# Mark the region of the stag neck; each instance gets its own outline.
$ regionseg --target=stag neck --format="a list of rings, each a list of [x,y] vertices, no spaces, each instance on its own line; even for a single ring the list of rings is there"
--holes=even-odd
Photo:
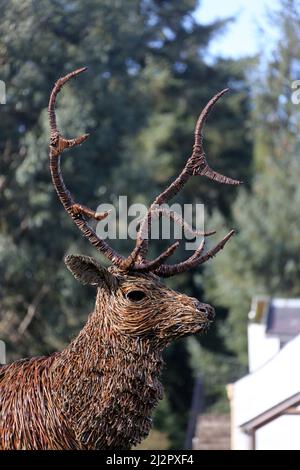
[[[93,312],[87,323],[78,336],[56,359],[52,367],[51,386],[54,397],[68,428],[81,449],[127,449],[136,444],[147,435],[151,427],[151,414],[158,401],[162,398],[162,386],[159,379],[163,363],[160,350],[153,348],[151,342],[119,335],[107,327],[97,325],[98,333],[94,330],[99,318],[98,312]]]
[[[119,332],[112,326],[103,309],[97,310],[97,301],[96,304],[96,309],[90,314],[87,322],[78,335],[59,355],[56,362],[59,363],[71,363],[79,358],[89,358],[88,362],[82,364],[83,369],[91,370],[91,368],[97,368],[103,359],[122,355],[133,361],[138,361],[146,357],[150,357],[160,365],[162,364],[162,353],[166,346],[158,339],[148,336],[133,336]]]

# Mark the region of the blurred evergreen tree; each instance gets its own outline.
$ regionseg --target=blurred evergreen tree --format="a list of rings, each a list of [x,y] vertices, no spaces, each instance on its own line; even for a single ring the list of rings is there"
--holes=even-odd
[[[275,47],[270,51],[262,52],[260,64],[252,78],[253,106],[253,116],[252,120],[254,143],[254,156],[257,170],[263,170],[266,162],[271,159],[284,159],[286,153],[293,150],[295,143],[299,141],[300,108],[294,104],[291,98],[293,92],[292,83],[300,77],[300,52],[299,48],[300,34],[300,0],[280,0],[277,9],[269,11],[270,28],[274,30],[277,38]],[[264,32],[264,37],[268,38],[268,32]]]
[[[222,257],[218,257],[206,270],[206,280],[207,292],[211,300],[218,304],[230,308],[230,315],[223,324],[225,342],[228,348],[238,356],[239,362],[246,365],[247,361],[246,336],[247,314],[249,310],[251,298],[255,295],[261,295],[291,297],[296,297],[300,295],[299,279],[300,275],[300,221],[298,216],[300,205],[300,189],[299,185],[300,169],[299,144],[292,154],[285,154],[285,159],[279,161],[270,159],[268,163],[268,170],[258,174],[254,179],[252,193],[246,190],[242,191],[234,203],[232,211],[233,217],[233,225],[238,229],[238,236],[234,239],[234,243],[230,244]],[[224,218],[216,213],[215,223],[224,226]]]
[[[226,346],[233,354],[240,365],[247,366],[247,316],[252,296],[262,294],[271,296],[294,297],[300,295],[299,284],[299,239],[300,225],[299,218],[300,198],[299,187],[300,165],[299,151],[300,139],[299,117],[300,106],[292,102],[292,81],[299,78],[300,64],[299,48],[300,2],[295,0],[281,0],[279,11],[272,16],[273,22],[278,28],[278,41],[266,64],[263,60],[258,69],[259,81],[253,88],[253,119],[255,159],[255,172],[252,191],[242,190],[233,205],[232,210],[231,226],[237,228],[239,234],[224,252],[223,256],[216,258],[206,271],[206,291],[211,300],[229,309],[229,314],[220,330]],[[225,219],[220,213],[215,213],[215,222],[224,227]]]
[[[117,203],[118,194],[127,194],[131,202],[148,202],[179,170],[192,149],[194,121],[202,107],[213,94],[229,85],[234,92],[224,98],[212,115],[206,130],[206,145],[211,165],[226,174],[243,178],[249,171],[251,156],[251,142],[248,130],[248,90],[245,84],[246,61],[217,60],[206,63],[207,47],[212,39],[224,29],[226,22],[217,22],[207,25],[196,23],[193,14],[197,5],[196,0],[169,1],[149,0],[112,1],[106,0],[13,0],[8,3],[0,0],[2,15],[0,26],[0,55],[2,79],[7,84],[7,104],[0,107],[1,154],[0,167],[0,279],[1,338],[7,341],[9,358],[48,353],[61,348],[79,331],[93,302],[93,291],[76,285],[61,261],[67,252],[94,253],[76,230],[61,208],[51,185],[47,159],[48,129],[46,108],[51,88],[58,77],[82,65],[89,66],[88,72],[67,86],[59,100],[59,123],[67,137],[86,131],[92,135],[83,146],[64,157],[64,175],[77,200],[94,208],[101,202]],[[167,406],[177,427],[172,434],[177,446],[185,429],[186,417],[192,391],[192,378],[185,341],[174,346],[166,355],[167,365],[165,376]],[[205,203],[208,209],[217,206],[227,215],[236,190],[194,178],[178,201]],[[189,273],[169,282],[173,286],[198,297],[204,295],[201,274]],[[224,345],[215,328],[211,335],[203,340],[204,347],[223,351]],[[123,251],[133,244],[116,240],[115,246]],[[220,397],[215,393],[214,402]]]

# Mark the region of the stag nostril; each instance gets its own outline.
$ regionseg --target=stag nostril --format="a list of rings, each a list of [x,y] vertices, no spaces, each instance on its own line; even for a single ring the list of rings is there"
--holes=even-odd
[[[215,316],[215,312],[214,308],[208,305],[207,308],[207,317],[209,320],[213,320]]]
[[[207,304],[205,304],[197,302],[197,311],[201,314],[202,314],[210,321],[214,320],[215,314],[214,308]]]

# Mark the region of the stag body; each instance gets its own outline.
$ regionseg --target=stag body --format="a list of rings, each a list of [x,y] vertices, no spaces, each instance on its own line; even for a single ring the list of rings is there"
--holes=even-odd
[[[97,288],[95,309],[77,338],[63,351],[48,357],[26,359],[0,368],[1,413],[0,418],[0,449],[128,449],[148,434],[151,426],[151,412],[162,395],[162,388],[159,377],[162,365],[162,352],[169,343],[182,336],[206,330],[214,316],[213,308],[195,299],[170,290],[161,283],[160,278],[176,275],[202,264],[217,254],[234,233],[233,229],[212,249],[203,254],[205,238],[215,232],[203,233],[195,231],[174,213],[160,207],[178,193],[192,175],[203,175],[218,182],[236,185],[240,182],[221,175],[209,168],[202,145],[202,128],[209,112],[216,102],[227,90],[223,90],[212,98],[201,113],[196,125],[193,151],[179,176],[156,198],[140,225],[135,247],[129,256],[125,258],[113,250],[104,240],[100,239],[89,224],[87,218],[104,219],[109,213],[98,213],[74,201],[63,180],[59,159],[64,150],[80,144],[86,140],[87,134],[71,140],[61,137],[56,124],[55,105],[57,95],[65,83],[85,69],[79,69],[58,80],[51,93],[49,104],[49,113],[51,134],[50,145],[50,167],[53,184],[63,206],[88,241],[114,265],[107,269],[98,264],[93,258],[79,255],[66,256],[66,265],[76,279],[86,285],[91,285]],[[173,265],[165,263],[178,247],[178,241],[153,260],[147,260],[148,240],[151,229],[151,217],[166,215],[195,235],[204,237],[199,246],[187,260]]]
[[[169,342],[183,335],[205,329],[213,318],[213,309],[207,305],[201,304],[195,299],[177,293],[163,286],[155,275],[125,276],[115,270],[113,274],[105,271],[89,257],[67,257],[67,265],[78,278],[79,274],[83,283],[97,283],[98,289],[95,309],[78,336],[65,350],[50,357],[19,361],[3,368],[3,375],[0,381],[4,406],[1,413],[2,449],[127,449],[139,442],[147,435],[151,427],[151,415],[154,407],[162,396],[162,386],[159,379],[162,363],[162,351]]]

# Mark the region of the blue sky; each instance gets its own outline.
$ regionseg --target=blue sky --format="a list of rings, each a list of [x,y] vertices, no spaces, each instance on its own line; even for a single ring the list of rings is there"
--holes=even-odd
[[[274,29],[270,27],[266,18],[266,11],[269,9],[275,10],[278,4],[278,0],[201,0],[200,5],[195,15],[199,22],[205,24],[217,19],[231,17],[235,17],[235,22],[229,25],[225,33],[212,42],[209,52],[213,55],[220,55],[226,57],[230,57],[237,58],[245,55],[254,54],[259,51],[261,47],[267,46],[271,47],[275,37]],[[262,38],[259,32],[259,28],[264,28],[267,32],[269,39],[266,45],[266,39],[262,44]]]

